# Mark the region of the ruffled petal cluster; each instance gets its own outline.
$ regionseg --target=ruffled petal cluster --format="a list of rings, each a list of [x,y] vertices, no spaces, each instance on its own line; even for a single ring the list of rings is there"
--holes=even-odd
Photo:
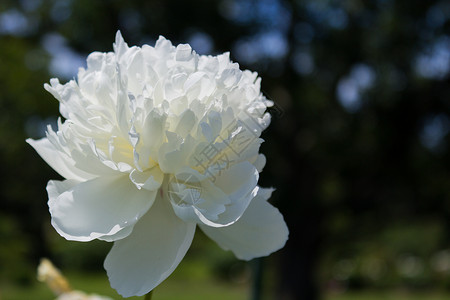
[[[183,258],[191,243],[197,225],[223,248],[233,251],[238,258],[249,260],[255,257],[267,255],[283,247],[289,232],[280,213],[267,202],[272,191],[257,186],[259,175],[265,163],[265,157],[259,153],[261,132],[270,124],[270,116],[265,110],[273,104],[263,96],[260,90],[260,78],[254,72],[240,70],[238,64],[231,62],[228,53],[217,56],[198,56],[187,43],[176,46],[161,36],[154,46],[128,47],[118,31],[113,52],[105,53],[94,52],[87,57],[87,69],[80,68],[77,79],[61,85],[57,78],[44,86],[60,103],[60,113],[64,119],[59,119],[57,131],[48,126],[47,136],[40,140],[27,140],[45,161],[66,180],[61,181],[51,180],[47,186],[52,224],[59,234],[69,240],[86,241],[97,239],[115,242],[104,263],[112,285],[123,296],[144,295],[170,275]]]

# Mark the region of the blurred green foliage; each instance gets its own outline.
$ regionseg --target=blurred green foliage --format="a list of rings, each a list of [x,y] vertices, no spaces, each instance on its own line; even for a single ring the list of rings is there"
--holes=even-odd
[[[188,42],[200,53],[219,53],[231,50],[231,56],[244,68],[255,70],[263,77],[263,92],[278,105],[272,110],[273,123],[265,133],[262,149],[268,161],[260,180],[261,186],[275,186],[277,190],[272,199],[284,214],[291,232],[288,245],[265,263],[264,287],[277,292],[277,299],[317,299],[319,290],[340,291],[366,288],[449,289],[450,263],[450,178],[449,133],[450,129],[449,40],[450,9],[447,1],[376,0],[317,1],[279,0],[107,1],[5,0],[0,3],[0,202],[0,281],[32,285],[39,257],[51,257],[63,269],[98,271],[110,246],[106,243],[85,244],[65,241],[51,229],[44,186],[49,179],[59,178],[24,141],[27,137],[42,138],[47,123],[56,123],[59,103],[43,90],[43,84],[56,75],[64,81],[73,78],[86,55],[93,51],[111,51],[115,31],[120,29],[129,45],[154,42],[161,33],[175,43]],[[200,236],[187,258],[204,257],[218,278],[244,281],[248,268]]]
[[[220,280],[214,277],[212,272],[205,260],[197,258],[191,259],[182,262],[172,275],[170,280],[164,281],[154,292],[154,297],[161,300],[178,299],[210,299],[225,300],[230,299],[243,300],[248,298],[249,292],[248,284],[232,282]],[[124,299],[113,289],[109,285],[108,280],[104,273],[84,271],[74,271],[64,272],[72,288],[76,290],[80,290],[86,293],[108,296],[114,299]],[[26,287],[16,285],[0,283],[0,295],[2,299],[13,300],[33,299],[36,300],[45,300],[54,298],[49,288],[43,283],[35,283]],[[144,297],[130,297],[131,300],[144,299]]]

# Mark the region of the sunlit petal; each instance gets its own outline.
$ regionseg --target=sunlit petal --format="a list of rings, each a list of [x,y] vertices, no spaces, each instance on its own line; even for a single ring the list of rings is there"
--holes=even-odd
[[[114,234],[116,238],[124,238],[124,233],[116,235],[124,229],[134,225],[139,219],[150,207],[154,201],[157,191],[138,190],[125,175],[121,177],[101,177],[88,181],[74,185],[74,182],[68,182],[50,181],[48,185],[49,201],[50,212],[52,216],[52,224],[57,231],[64,237],[69,240],[84,241],[89,241],[100,237],[109,241]]]
[[[105,261],[104,265],[112,286],[124,297],[144,295],[154,288],[169,276],[178,265],[186,253],[191,244],[195,230],[195,223],[186,223],[177,217],[168,203],[159,197],[147,214],[143,216],[135,226],[131,235],[124,239],[115,242]]]

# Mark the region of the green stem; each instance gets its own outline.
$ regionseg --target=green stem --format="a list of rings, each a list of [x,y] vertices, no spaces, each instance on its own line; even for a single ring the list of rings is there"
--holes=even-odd
[[[154,290],[150,291],[147,295],[146,293],[144,300],[151,300],[152,299],[153,291]]]

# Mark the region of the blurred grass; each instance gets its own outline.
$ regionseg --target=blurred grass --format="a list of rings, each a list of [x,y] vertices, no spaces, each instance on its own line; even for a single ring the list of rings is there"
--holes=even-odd
[[[213,266],[205,253],[195,253],[197,241],[192,252],[188,259],[183,260],[173,274],[155,289],[153,299],[158,300],[201,300],[205,299],[224,300],[245,300],[250,299],[250,289],[251,283],[249,275],[249,265],[237,265],[240,271],[232,274],[226,273],[220,275],[221,269]],[[324,291],[323,300],[445,300],[450,299],[450,294],[444,290],[434,291],[412,291],[407,289],[373,290],[345,291]],[[79,290],[89,293],[93,293],[110,297],[117,300],[123,299],[115,290],[110,287],[106,272],[84,272],[62,269],[63,273],[67,278],[73,289]],[[15,280],[6,281],[4,277],[0,282],[0,300],[22,300],[26,299],[41,300],[55,299],[54,295],[46,285],[36,280],[30,284],[25,281],[21,285]],[[275,274],[271,272],[270,265],[265,275],[265,292],[262,299],[267,300],[276,299],[271,284],[274,279]],[[230,266],[234,264],[234,260],[228,261],[227,257],[232,256],[227,252],[219,252],[224,258],[224,264]],[[132,297],[127,299],[133,300],[144,299],[144,297]],[[208,254],[214,256],[215,249],[209,249]]]
[[[203,299],[209,299],[226,300],[230,299],[243,300],[249,298],[249,283],[234,283],[230,281],[221,280],[211,274],[210,269],[207,265],[193,261],[183,261],[172,275],[156,288],[154,292],[153,298],[157,300],[167,300],[182,299],[186,300]],[[73,289],[81,290],[87,293],[94,293],[100,295],[108,296],[114,299],[124,299],[115,290],[110,287],[106,272],[98,273],[63,272],[69,281]],[[0,300],[22,300],[26,299],[41,300],[47,300],[55,298],[49,288],[43,283],[37,281],[32,284],[23,286],[6,282],[0,282]],[[131,297],[130,300],[144,299],[144,297]]]
[[[206,273],[201,274],[201,270],[197,270],[192,274],[189,269],[194,266],[189,266],[185,268],[180,268],[170,277],[154,290],[153,300],[176,300],[180,299],[187,300],[211,299],[220,300],[239,300],[250,299],[249,284],[238,284],[205,277]],[[365,291],[338,293],[327,293],[323,300],[446,300],[450,299],[450,295],[443,292],[416,292],[400,290],[379,291],[367,290]],[[106,274],[100,273],[89,273],[85,274],[77,273],[69,273],[67,277],[75,289],[79,289],[89,293],[93,293],[108,296],[114,299],[123,299],[109,285]],[[52,293],[45,284],[37,282],[31,286],[25,287],[0,283],[0,300],[22,300],[26,299],[41,300],[47,300],[55,298]],[[131,297],[130,300],[144,299],[144,297]],[[274,299],[276,298],[265,295],[264,299]]]
[[[431,291],[427,292],[424,291],[418,292],[399,290],[375,291],[368,290],[364,291],[352,292],[347,292],[340,294],[328,294],[324,300],[446,300],[450,299],[450,295],[448,293],[440,292],[435,292]]]
[[[250,299],[249,291],[247,286],[233,284],[211,280],[201,281],[191,280],[187,280],[174,276],[162,283],[154,292],[153,299],[158,300],[176,300],[180,299],[187,300],[211,299],[224,300],[234,299],[238,300]],[[450,299],[450,295],[440,292],[411,292],[394,290],[392,291],[368,291],[348,292],[340,294],[336,294],[332,293],[325,296],[324,300],[446,300]],[[37,283],[25,289],[23,287],[0,284],[0,300],[22,300],[26,299],[41,300],[47,300],[55,298],[50,291],[44,284]],[[106,277],[102,274],[70,274],[69,278],[75,288],[83,289],[84,291],[91,292],[112,297],[114,299],[123,299],[110,287]],[[144,299],[144,297],[131,297],[130,300]],[[276,299],[271,297],[262,297],[265,299]]]

